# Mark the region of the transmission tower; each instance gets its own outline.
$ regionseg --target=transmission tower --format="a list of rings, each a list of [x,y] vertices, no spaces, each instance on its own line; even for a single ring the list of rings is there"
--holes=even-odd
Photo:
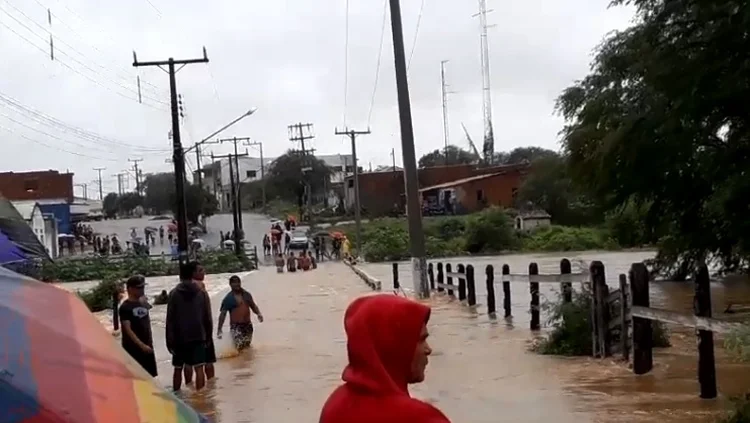
[[[494,153],[494,133],[492,121],[492,105],[490,63],[489,52],[487,14],[493,11],[486,8],[486,0],[479,0],[479,13],[473,16],[479,17],[480,23],[481,60],[483,87],[483,104],[484,132],[483,155],[486,163],[491,164]]]

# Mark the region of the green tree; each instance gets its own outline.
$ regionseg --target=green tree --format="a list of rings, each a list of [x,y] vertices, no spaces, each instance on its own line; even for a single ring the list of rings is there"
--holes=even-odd
[[[309,183],[313,192],[321,192],[330,180],[332,170],[321,160],[311,155],[303,156],[300,151],[289,150],[274,161],[268,170],[267,190],[273,193],[275,197],[288,201],[301,201],[303,196],[305,183]]]
[[[549,158],[558,158],[559,154],[554,151],[540,147],[532,146],[527,147],[518,147],[507,153],[501,153],[500,157],[502,160],[495,163],[510,164],[518,164],[525,161],[531,163],[538,159]]]
[[[550,214],[554,223],[565,225],[580,225],[601,223],[603,216],[603,212],[572,180],[568,172],[566,160],[563,156],[549,150],[539,149],[546,152],[538,154],[536,159],[531,163],[530,171],[519,189],[516,201],[516,209],[541,208]],[[533,155],[516,154],[515,158],[524,157],[518,160],[525,160]]]
[[[115,217],[117,213],[118,209],[118,195],[115,193],[108,193],[104,198],[102,204],[103,213],[106,217],[111,218]]]
[[[449,165],[466,164],[473,163],[478,161],[474,154],[469,151],[465,150],[453,145],[448,145],[446,149],[437,149],[424,155],[419,159],[418,164],[419,168]]]
[[[644,0],[613,0],[614,5],[634,5],[637,11],[635,25],[609,37],[597,50],[590,74],[563,92],[556,106],[567,121],[562,133],[564,148],[568,155],[574,180],[585,186],[611,209],[629,202],[648,208],[644,222],[646,228],[662,236],[658,258],[659,270],[692,269],[699,260],[715,258],[726,271],[747,266],[750,235],[750,221],[746,217],[750,186],[746,172],[750,151],[750,83],[750,62],[746,59],[750,41],[746,31],[750,24],[750,4],[740,0],[686,1]]]
[[[133,211],[137,207],[143,205],[143,198],[138,194],[134,192],[128,192],[118,197],[117,198],[117,208],[119,213],[127,215]]]
[[[144,207],[155,214],[162,214],[172,209],[172,197],[175,191],[175,183],[174,174],[170,172],[166,172],[147,175],[142,183],[144,190]]]
[[[210,217],[218,211],[219,204],[215,196],[210,193],[203,188],[197,185],[188,183],[185,187],[185,202],[188,221],[193,224],[200,224],[200,216]],[[172,210],[176,216],[177,210],[177,206],[176,195],[171,194],[172,204]]]

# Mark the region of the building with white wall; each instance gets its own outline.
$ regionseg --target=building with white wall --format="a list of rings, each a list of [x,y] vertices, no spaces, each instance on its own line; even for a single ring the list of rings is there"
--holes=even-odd
[[[39,202],[31,200],[27,201],[11,201],[13,205],[32,230],[41,244],[45,247],[52,258],[57,257],[57,222],[53,214],[44,214],[40,206]]]

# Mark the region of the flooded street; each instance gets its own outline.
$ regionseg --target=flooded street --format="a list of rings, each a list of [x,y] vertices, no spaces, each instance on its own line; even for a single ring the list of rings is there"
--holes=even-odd
[[[650,374],[636,377],[625,364],[612,359],[575,358],[571,359],[553,358],[555,365],[552,372],[569,393],[573,410],[595,412],[595,421],[684,422],[713,422],[718,412],[728,405],[727,398],[750,392],[750,365],[734,363],[723,349],[723,340],[716,336],[717,383],[720,394],[719,400],[699,400],[698,395],[696,338],[692,329],[669,326],[672,348],[654,350],[654,369]],[[487,264],[493,264],[498,274],[502,264],[509,264],[512,273],[526,273],[530,262],[537,262],[541,273],[559,273],[559,260],[564,256],[571,260],[576,272],[576,260],[585,263],[598,259],[605,264],[607,281],[611,289],[617,286],[619,273],[627,273],[631,264],[652,257],[650,252],[582,252],[566,254],[528,254],[497,257],[480,257],[440,260],[452,263],[474,264],[475,268],[478,307],[474,323],[479,327],[492,328],[496,335],[510,342],[517,339],[524,343],[534,337],[528,329],[530,297],[528,283],[512,283],[511,288],[513,318],[507,322],[501,318],[495,323],[486,316],[486,294],[484,269]],[[693,283],[655,282],[651,285],[651,306],[691,313],[694,288]],[[711,283],[714,317],[723,317],[722,312],[730,304],[750,304],[750,284],[745,281],[733,281],[724,283]],[[366,264],[361,267],[383,282],[384,290],[392,288],[392,269],[390,264]],[[402,286],[407,289],[413,287],[408,263],[400,263],[399,276]],[[437,297],[430,301],[439,304],[452,301],[451,309],[469,319],[473,316],[468,310],[445,297]],[[556,297],[556,284],[540,284],[542,301]],[[525,360],[536,360],[533,354],[525,353],[518,356]],[[502,290],[496,288],[498,304],[502,304]],[[534,375],[526,373],[521,377],[527,380]],[[498,359],[501,364],[505,365],[506,359]]]
[[[429,325],[434,353],[429,362],[426,382],[412,388],[413,395],[435,404],[455,422],[487,423],[501,421],[526,422],[711,422],[726,405],[726,398],[750,390],[750,366],[733,364],[723,351],[720,338],[716,342],[719,401],[698,399],[696,340],[690,330],[672,328],[672,348],[655,351],[654,369],[649,375],[635,377],[625,364],[612,359],[566,358],[536,355],[527,351],[528,343],[534,336],[528,329],[528,285],[519,282],[512,285],[513,319],[490,320],[485,311],[484,265],[491,263],[497,268],[508,262],[513,273],[524,273],[530,261],[538,262],[541,273],[557,273],[560,256],[544,254],[447,260],[476,266],[478,307],[475,313],[444,296],[433,296],[428,303],[434,308]],[[323,263],[316,271],[292,274],[275,274],[275,269],[263,267],[258,271],[243,274],[243,285],[253,293],[267,321],[257,324],[252,349],[237,355],[226,338],[216,341],[219,361],[216,365],[217,378],[201,393],[183,388],[183,398],[215,422],[315,422],[326,396],[340,383],[340,375],[346,362],[346,344],[343,329],[343,312],[352,299],[372,292],[351,270],[339,263]],[[652,283],[652,305],[687,312],[691,311],[693,287],[690,283]],[[608,283],[613,287],[619,273],[626,272],[631,263],[651,257],[649,252],[626,253],[596,252],[567,255],[575,263],[598,259],[605,263]],[[152,312],[160,384],[167,387],[171,384],[171,364],[163,339],[165,306],[156,306]],[[730,302],[750,302],[750,283],[721,284],[712,284],[715,316]],[[208,275],[206,282],[216,312],[227,287],[228,275]],[[365,264],[361,267],[383,282],[384,292],[391,292],[391,264]],[[149,279],[148,295],[152,297],[177,282],[174,277]],[[401,286],[411,287],[408,265],[400,265]],[[542,283],[542,292],[546,298],[553,298],[556,286]],[[111,328],[111,313],[102,313],[99,319]],[[86,289],[85,283],[65,284],[66,289]]]

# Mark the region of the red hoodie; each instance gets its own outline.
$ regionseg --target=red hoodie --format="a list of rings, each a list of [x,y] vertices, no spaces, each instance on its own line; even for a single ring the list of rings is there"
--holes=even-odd
[[[420,339],[422,325],[426,323],[430,315],[429,307],[402,297],[387,294],[359,298],[352,302],[345,313],[344,325],[348,340],[347,346],[349,362],[342,375],[344,383],[331,394],[322,409],[319,423],[450,423],[446,416],[433,406],[411,397],[408,391],[407,383],[415,351]]]

